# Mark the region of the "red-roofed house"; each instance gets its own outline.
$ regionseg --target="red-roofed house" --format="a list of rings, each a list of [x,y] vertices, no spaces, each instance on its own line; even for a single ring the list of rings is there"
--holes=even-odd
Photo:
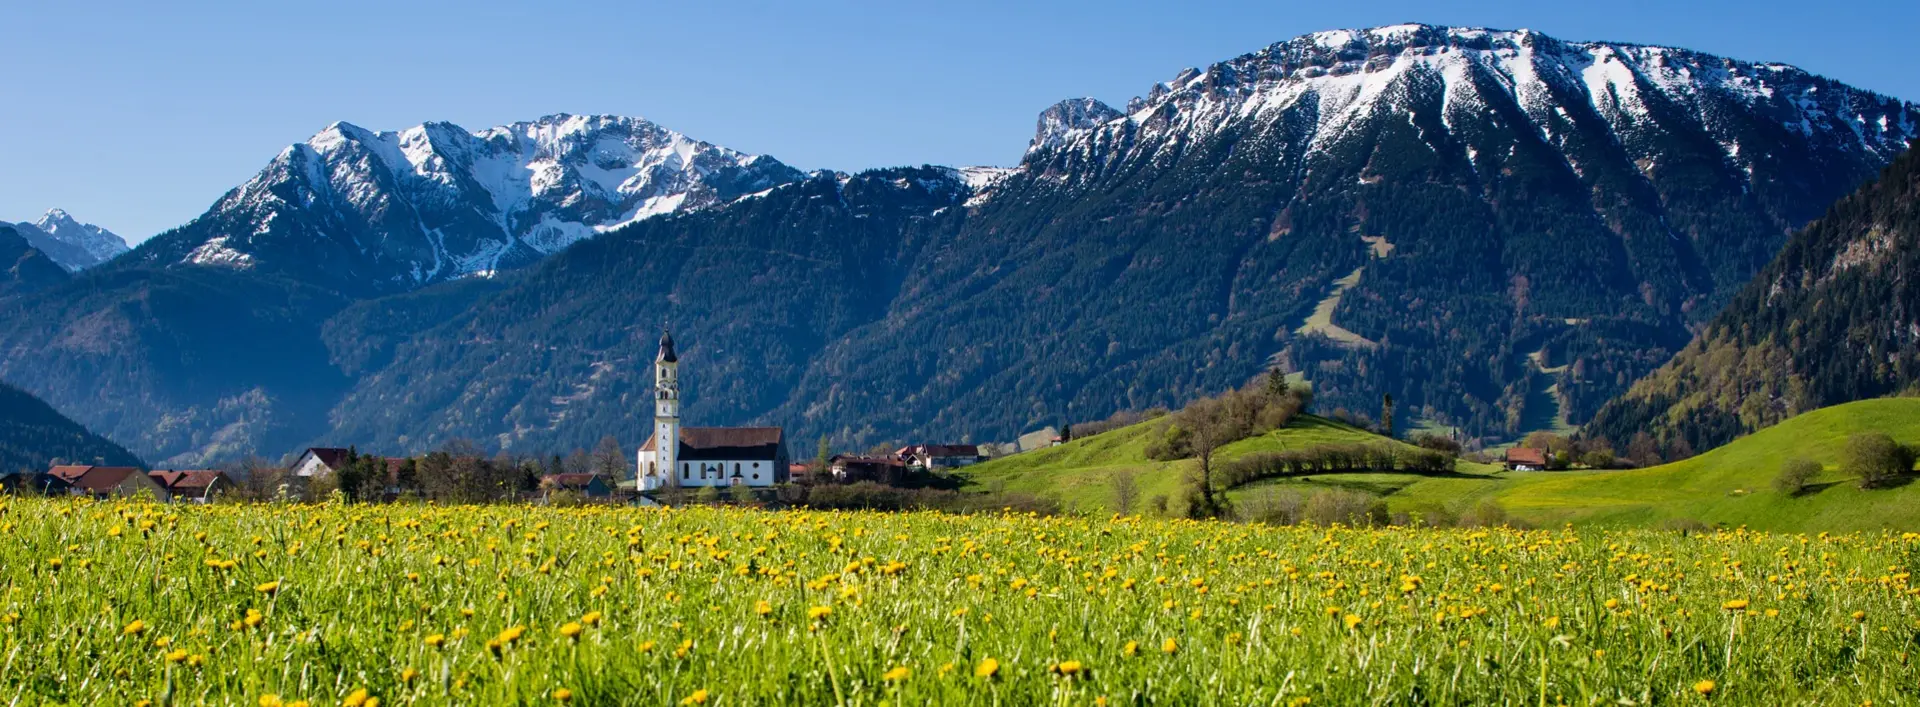
[[[1537,471],[1546,469],[1547,464],[1546,453],[1542,450],[1520,447],[1508,448],[1505,457],[1505,464],[1508,470],[1521,471]]]
[[[233,479],[220,470],[167,470],[150,472],[148,475],[161,484],[175,500],[183,500],[201,503],[206,503],[220,494],[231,491],[235,486]]]
[[[68,485],[70,495],[90,496],[97,499],[143,497],[158,501],[170,500],[170,493],[161,483],[134,467],[115,467],[76,465],[53,466],[48,473],[59,478]]]

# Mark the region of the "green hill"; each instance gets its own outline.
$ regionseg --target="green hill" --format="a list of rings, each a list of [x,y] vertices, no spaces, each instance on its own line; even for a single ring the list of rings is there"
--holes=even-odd
[[[1454,474],[1367,473],[1325,474],[1269,479],[1233,489],[1228,496],[1238,501],[1270,488],[1352,489],[1383,497],[1391,511],[1462,514],[1489,500],[1500,505],[1514,519],[1538,525],[1662,526],[1680,520],[1782,531],[1837,531],[1920,527],[1920,483],[1881,490],[1860,490],[1838,466],[1848,437],[1859,432],[1882,431],[1904,444],[1920,444],[1920,398],[1897,398],[1860,401],[1806,413],[1685,461],[1630,471],[1506,472],[1492,466],[1461,462]],[[1111,512],[1114,474],[1130,470],[1138,483],[1141,513],[1152,496],[1179,497],[1181,470],[1192,461],[1159,462],[1148,459],[1143,450],[1160,421],[1151,421],[1055,447],[996,460],[966,470],[967,488],[1020,492],[1056,498],[1070,511]],[[1232,444],[1221,451],[1223,462],[1256,452],[1334,443],[1379,442],[1385,438],[1325,418],[1303,415],[1284,429]],[[1827,467],[1807,492],[1792,497],[1775,492],[1770,485],[1785,460],[1806,457]]]
[[[1156,495],[1178,498],[1182,472],[1193,460],[1162,462],[1147,458],[1145,447],[1164,420],[1151,420],[1117,430],[1077,440],[1058,446],[998,459],[966,469],[966,489],[1025,493],[1056,498],[1070,511],[1103,512],[1114,510],[1114,479],[1117,474],[1131,471],[1138,487],[1141,509]],[[1301,415],[1284,428],[1227,445],[1217,453],[1222,463],[1253,453],[1307,448],[1321,445],[1390,442],[1387,438],[1337,421],[1311,415]],[[1366,478],[1377,484],[1406,486],[1427,478],[1411,474],[1337,474],[1318,477]],[[1492,468],[1462,462],[1462,473],[1475,476],[1489,474]],[[1237,488],[1229,496],[1242,494]]]
[[[1849,436],[1863,432],[1884,432],[1903,444],[1920,444],[1920,399],[1896,398],[1858,401],[1805,413],[1690,459],[1646,469],[1617,472],[1552,473],[1513,475],[1480,495],[1491,496],[1515,516],[1543,523],[1653,524],[1679,519],[1771,530],[1837,531],[1920,527],[1920,484],[1881,490],[1861,490],[1837,467]],[[1785,460],[1798,457],[1812,459],[1827,468],[1808,491],[1794,497],[1775,492],[1770,486]],[[1410,490],[1421,496],[1452,495],[1460,489],[1419,488]]]

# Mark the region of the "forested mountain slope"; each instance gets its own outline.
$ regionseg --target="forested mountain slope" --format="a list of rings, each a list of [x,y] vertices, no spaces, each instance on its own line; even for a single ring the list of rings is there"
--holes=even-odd
[[[1907,152],[1882,172],[1878,180],[1834,204],[1825,215],[1795,235],[1766,268],[1673,360],[1634,385],[1624,396],[1602,408],[1586,432],[1623,446],[1644,431],[1658,443],[1704,451],[1797,414],[1850,401],[1912,391],[1920,381],[1920,269],[1920,148]]]
[[[67,271],[44,252],[34,247],[14,225],[0,223],[0,297],[28,293],[63,283],[68,279]]]
[[[31,395],[10,385],[0,383],[0,474],[24,470],[44,471],[55,459],[72,463],[122,466],[141,466],[142,462],[119,445],[90,432]]]

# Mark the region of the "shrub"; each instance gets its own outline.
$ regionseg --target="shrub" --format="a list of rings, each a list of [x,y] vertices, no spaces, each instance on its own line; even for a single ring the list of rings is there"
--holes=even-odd
[[[1412,441],[1414,445],[1424,448],[1457,456],[1462,452],[1461,444],[1449,437],[1430,433],[1422,433],[1413,437]]]
[[[1499,527],[1509,525],[1510,519],[1505,509],[1496,502],[1490,499],[1486,499],[1481,501],[1473,508],[1459,517],[1459,525],[1463,527],[1482,528]]]
[[[1914,460],[1912,451],[1896,442],[1884,433],[1873,432],[1856,434],[1849,438],[1844,456],[1843,468],[1858,477],[1860,487],[1868,489],[1888,486],[1901,476],[1911,471]]]
[[[1366,493],[1341,489],[1316,492],[1307,502],[1304,511],[1305,519],[1319,525],[1328,525],[1339,523],[1357,527],[1384,525],[1389,520],[1386,502]]]
[[[1773,487],[1777,492],[1787,495],[1796,495],[1803,492],[1811,480],[1819,474],[1824,468],[1818,463],[1802,457],[1785,461],[1773,482]]]

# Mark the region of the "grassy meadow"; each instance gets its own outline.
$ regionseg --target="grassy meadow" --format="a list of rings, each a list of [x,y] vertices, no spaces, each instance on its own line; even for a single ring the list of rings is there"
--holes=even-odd
[[[0,698],[11,704],[435,705],[440,704],[1177,704],[1334,705],[1382,702],[1508,704],[1898,704],[1915,700],[1920,669],[1910,657],[1920,630],[1908,568],[1920,547],[1916,534],[1774,535],[1741,531],[1687,535],[1654,531],[1345,529],[1090,517],[688,509],[287,505],[177,506],[20,498],[0,506],[0,553],[7,591],[0,599]]]
[[[1570,523],[1608,527],[1657,527],[1681,522],[1780,531],[1840,531],[1920,528],[1920,483],[1879,490],[1860,490],[1839,464],[1848,437],[1858,432],[1883,432],[1904,444],[1920,444],[1920,398],[1893,398],[1860,401],[1809,412],[1692,458],[1646,469],[1613,471],[1507,472],[1496,466],[1460,462],[1454,474],[1332,473],[1268,479],[1229,490],[1229,497],[1240,502],[1273,489],[1349,489],[1379,496],[1396,513],[1458,515],[1491,500],[1516,520],[1544,527]],[[1117,471],[1132,470],[1143,495],[1178,493],[1182,469],[1192,461],[1154,462],[1143,453],[1157,420],[1062,445],[968,468],[971,487],[1006,489],[1059,497],[1067,508],[1090,512],[1112,511],[1112,477]],[[1302,416],[1288,427],[1223,448],[1221,458],[1229,460],[1249,453],[1330,443],[1385,442],[1384,437],[1315,416]],[[1785,460],[1807,457],[1826,469],[1809,489],[1797,495],[1780,494],[1771,486]]]

